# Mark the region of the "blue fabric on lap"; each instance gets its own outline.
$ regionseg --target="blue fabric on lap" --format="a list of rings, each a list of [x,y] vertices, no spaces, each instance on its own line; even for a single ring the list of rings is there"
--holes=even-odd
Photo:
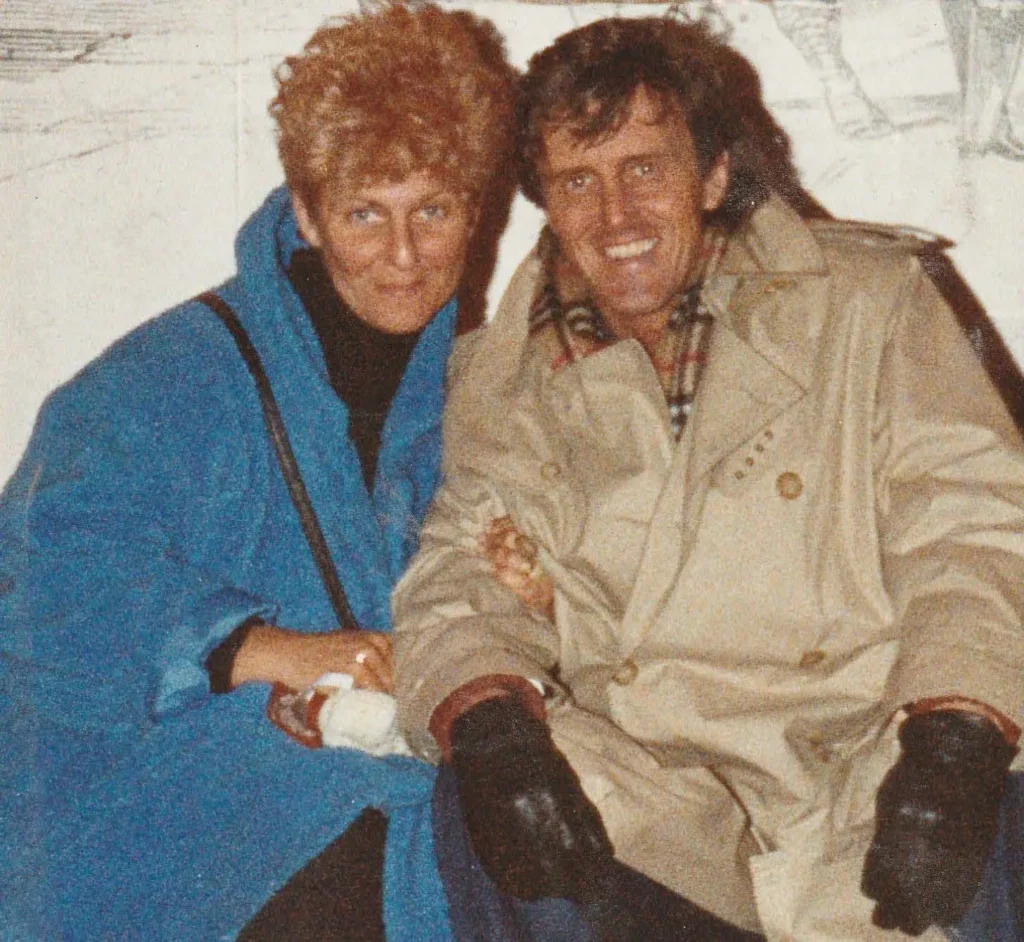
[[[1024,773],[1017,772],[1010,775],[1001,811],[1000,828],[995,848],[986,868],[980,890],[969,912],[959,924],[949,930],[951,937],[958,942],[1020,942],[1024,937]]]

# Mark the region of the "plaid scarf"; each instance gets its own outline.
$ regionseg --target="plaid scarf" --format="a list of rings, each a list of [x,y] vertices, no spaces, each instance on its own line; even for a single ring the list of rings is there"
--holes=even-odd
[[[707,359],[713,327],[713,316],[702,297],[703,281],[699,281],[677,297],[652,360],[667,402],[673,435],[678,442],[685,427]],[[530,310],[530,336],[540,341],[554,342],[557,351],[552,361],[552,369],[557,370],[618,341],[599,311],[589,300],[563,302],[560,296],[553,238],[547,232],[541,243],[541,254],[545,261],[545,278]],[[705,248],[702,271],[709,272],[721,253],[724,240],[712,237]]]

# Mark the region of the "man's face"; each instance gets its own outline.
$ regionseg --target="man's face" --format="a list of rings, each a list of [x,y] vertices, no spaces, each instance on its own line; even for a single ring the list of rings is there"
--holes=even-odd
[[[702,214],[717,208],[725,194],[729,168],[724,154],[702,181],[698,174],[692,141],[683,117],[673,109],[665,109],[642,87],[635,93],[627,119],[616,132],[596,142],[578,141],[569,126],[555,126],[544,134],[544,154],[540,169],[547,218],[564,254],[580,273],[601,313],[618,336],[643,338],[663,329],[675,299],[693,274],[702,243]]]
[[[356,187],[338,186],[328,190],[317,207],[309,207],[294,193],[293,202],[302,235],[319,252],[336,291],[358,318],[384,332],[395,334],[411,333],[423,327],[453,294],[461,277],[475,216],[464,196],[429,173],[421,170],[396,183],[382,183]]]

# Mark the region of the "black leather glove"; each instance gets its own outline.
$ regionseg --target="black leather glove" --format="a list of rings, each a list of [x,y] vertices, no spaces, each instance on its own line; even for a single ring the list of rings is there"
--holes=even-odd
[[[452,723],[450,734],[452,760],[463,818],[475,852],[484,869],[502,892],[526,901],[556,896],[583,901],[596,876],[611,859],[611,846],[597,810],[583,792],[577,775],[554,745],[546,723],[529,714],[517,698],[510,696],[487,700],[467,710]]]
[[[877,903],[872,921],[883,929],[900,929],[909,935],[918,936],[931,925],[952,926],[966,913],[977,891],[998,829],[999,811],[1010,763],[1016,751],[991,722],[979,715],[953,710],[924,713],[905,720],[898,735],[904,752],[882,782],[876,801],[876,832],[865,863],[861,890]]]

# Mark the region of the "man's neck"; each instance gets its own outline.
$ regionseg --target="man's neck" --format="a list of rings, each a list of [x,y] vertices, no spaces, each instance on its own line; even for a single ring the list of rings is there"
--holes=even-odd
[[[618,339],[634,339],[638,341],[647,353],[649,357],[653,360],[668,324],[672,308],[668,308],[640,318],[619,319],[603,314],[607,326]]]

